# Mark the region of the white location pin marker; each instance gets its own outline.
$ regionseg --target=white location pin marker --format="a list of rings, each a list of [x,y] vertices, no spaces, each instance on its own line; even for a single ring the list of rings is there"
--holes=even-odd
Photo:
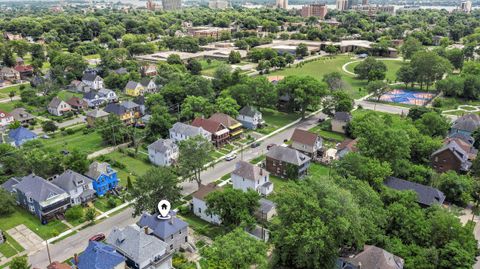
[[[165,200],[161,200],[158,205],[159,214],[158,218],[165,219],[166,219],[170,218],[169,214],[171,206],[169,202],[170,201]]]

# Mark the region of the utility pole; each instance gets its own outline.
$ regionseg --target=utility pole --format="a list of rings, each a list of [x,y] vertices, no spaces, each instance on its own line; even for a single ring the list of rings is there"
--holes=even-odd
[[[49,263],[50,264],[52,263],[51,258],[49,247],[49,244],[47,239],[46,241],[45,239],[47,252]]]

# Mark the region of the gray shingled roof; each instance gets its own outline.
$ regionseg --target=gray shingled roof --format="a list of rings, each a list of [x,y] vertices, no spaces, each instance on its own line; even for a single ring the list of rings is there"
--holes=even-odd
[[[127,109],[122,105],[118,103],[111,103],[107,105],[104,110],[105,112],[117,115],[122,115],[126,113],[127,111]]]
[[[176,217],[176,213],[170,210],[171,219],[158,219],[158,213],[151,215],[147,213],[144,213],[139,220],[137,224],[141,227],[146,227],[150,228],[153,232],[153,234],[163,240],[164,240],[172,235],[177,233],[188,226],[188,223]]]
[[[12,177],[2,184],[0,186],[2,188],[8,192],[13,192],[13,187],[20,182],[19,181],[17,178],[13,177]]]
[[[14,188],[23,193],[27,196],[38,202],[46,201],[49,197],[62,194],[65,194],[65,191],[50,182],[46,180],[41,177],[32,174],[22,178],[20,182]]]
[[[94,81],[97,76],[96,74],[92,73],[85,73],[82,78],[82,80],[89,81]]]
[[[362,268],[369,269],[402,269],[404,265],[404,260],[397,256],[393,255],[393,254],[375,246],[365,245],[364,251],[363,251],[352,258],[346,258],[345,260],[354,265]]]
[[[235,169],[232,173],[248,180],[252,180],[255,181],[266,175],[269,175],[269,172],[264,169],[257,166],[244,161],[240,161],[236,163],[236,165]]]
[[[76,172],[71,170],[68,170],[63,173],[51,181],[54,184],[67,192],[69,192],[76,189],[80,186],[82,186],[90,184],[93,181],[87,177],[80,174]]]
[[[125,87],[125,89],[135,89],[139,84],[138,82],[132,81],[128,81],[128,82]]]
[[[106,243],[115,247],[118,251],[132,260],[139,264],[149,260],[153,260],[158,254],[167,255],[167,244],[154,236],[146,234],[143,229],[141,229],[136,225],[132,225],[121,229],[115,227],[106,239]]]
[[[100,175],[104,174],[108,175],[109,173],[110,172],[113,172],[114,170],[110,168],[112,170],[110,171],[109,172],[109,164],[105,162],[99,163],[101,162],[93,162],[89,167],[89,169],[87,173],[85,174],[86,176],[95,180],[99,178]]]
[[[445,197],[444,193],[437,189],[432,187],[409,181],[393,177],[389,177],[384,184],[389,187],[396,190],[402,191],[407,190],[411,190],[417,192],[417,202],[423,205],[430,206],[434,204],[443,204]]]
[[[350,121],[352,117],[350,113],[346,112],[335,112],[334,117],[333,119],[339,121],[345,122],[349,122]]]
[[[87,113],[86,116],[89,117],[98,118],[105,117],[109,115],[109,113],[108,113],[103,110],[99,109],[94,109],[96,110],[93,110]]]
[[[452,127],[454,129],[461,130],[473,133],[479,126],[480,128],[480,115],[474,114],[475,113],[471,113],[463,116],[457,119],[454,123]]]
[[[163,153],[170,149],[178,148],[178,147],[172,139],[158,139],[158,140],[148,146],[148,149],[152,149],[156,151],[157,152]]]
[[[146,78],[142,78],[140,81],[140,83],[143,87],[147,87],[148,85],[152,80],[152,79],[145,77]]]
[[[128,110],[132,110],[139,107],[139,105],[134,102],[133,102],[129,100],[125,101],[124,101],[120,103],[124,108]]]
[[[239,114],[242,115],[244,115],[249,117],[253,117],[256,115],[254,114],[260,113],[255,107],[251,106],[246,106],[239,110]]]
[[[195,127],[184,123],[178,122],[174,124],[170,130],[171,130],[176,133],[180,133],[186,136],[191,137],[204,134],[202,133],[207,131],[200,127]]]
[[[260,206],[259,209],[260,211],[266,213],[264,212],[269,212],[276,207],[276,205],[273,201],[263,198],[262,197],[259,201]]]
[[[278,160],[296,165],[301,165],[311,160],[311,158],[300,152],[294,149],[286,147],[278,146],[273,146],[268,152],[266,155],[267,157]]]
[[[48,107],[53,108],[58,108],[58,107],[62,101],[62,100],[57,97],[54,97],[49,104]]]

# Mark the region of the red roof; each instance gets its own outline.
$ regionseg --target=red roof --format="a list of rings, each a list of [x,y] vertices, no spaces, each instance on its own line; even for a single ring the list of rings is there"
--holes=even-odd
[[[299,129],[295,129],[293,134],[291,140],[305,145],[314,146],[318,138],[318,135],[314,133],[305,130]]]
[[[1,110],[0,111],[0,119],[11,117],[12,117],[12,115],[8,113]]]
[[[74,97],[70,98],[67,102],[69,105],[77,107],[81,106],[85,106],[86,104],[84,100],[78,97]]]
[[[222,125],[222,123],[212,120],[208,119],[200,118],[195,118],[191,125],[197,127],[201,127],[207,131],[213,134],[219,131],[220,130],[225,129],[225,126]]]
[[[19,72],[31,72],[33,71],[33,67],[30,65],[18,65],[14,67],[15,70]]]

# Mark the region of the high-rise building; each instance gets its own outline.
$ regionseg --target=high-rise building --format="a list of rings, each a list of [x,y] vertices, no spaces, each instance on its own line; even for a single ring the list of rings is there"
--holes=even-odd
[[[348,10],[353,9],[353,7],[358,5],[358,0],[347,0],[347,4],[346,5]]]
[[[342,11],[347,9],[347,4],[348,0],[336,0],[336,6],[337,10],[338,10]]]
[[[229,2],[226,0],[209,0],[209,8],[214,9],[225,9],[229,7]]]
[[[284,9],[288,9],[288,0],[276,0],[276,7],[279,8]]]
[[[470,13],[472,9],[472,2],[469,0],[467,1],[462,1],[460,6],[460,10],[466,13]]]
[[[182,1],[180,0],[162,0],[162,4],[163,10],[176,10],[181,9],[182,5]]]
[[[320,19],[324,19],[327,13],[327,8],[326,4],[310,4],[302,7],[301,12],[301,16],[304,17],[308,17],[312,16],[322,18]]]

